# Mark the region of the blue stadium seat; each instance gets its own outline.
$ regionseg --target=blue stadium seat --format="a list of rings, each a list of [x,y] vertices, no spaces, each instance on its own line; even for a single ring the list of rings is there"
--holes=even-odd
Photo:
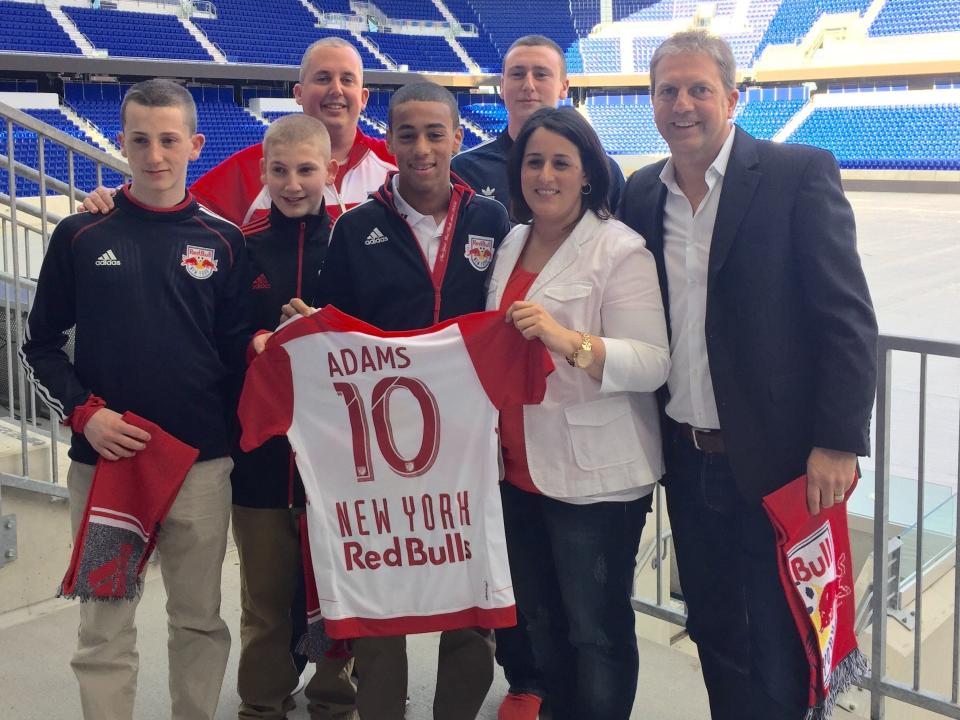
[[[787,142],[809,144],[829,149],[843,168],[886,169],[927,169],[960,170],[960,103],[932,103],[920,105],[829,107],[818,108],[788,137]]]
[[[0,51],[67,54],[78,55],[82,52],[67,35],[43,4],[30,4],[0,0],[0,15],[4,29],[0,34]]]
[[[887,0],[869,29],[869,36],[904,35],[960,31],[960,4],[955,0],[926,0],[921,6],[913,0]]]
[[[173,15],[125,11],[105,10],[68,6],[64,6],[63,11],[95,47],[107,50],[111,56],[180,59],[209,62],[213,59]]]

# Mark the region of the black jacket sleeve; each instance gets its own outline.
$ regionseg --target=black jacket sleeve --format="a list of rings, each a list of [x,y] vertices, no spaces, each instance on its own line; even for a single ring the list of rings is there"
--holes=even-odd
[[[869,422],[876,389],[878,328],[867,284],[857,251],[854,213],[843,192],[837,163],[830,153],[816,150],[804,172],[791,219],[799,264],[799,272],[816,332],[816,373],[817,381],[813,438],[815,446],[869,455]]]
[[[74,231],[67,223],[61,223],[54,231],[39,275],[33,306],[28,318],[26,340],[20,351],[20,357],[28,378],[40,396],[62,420],[71,414],[76,406],[84,404],[91,392],[81,381],[63,347],[69,338],[67,333],[76,323],[75,282],[71,241]]]
[[[218,352],[223,363],[230,373],[243,373],[246,366],[246,351],[253,334],[248,315],[250,274],[249,260],[242,234],[238,230],[229,239],[233,254],[233,261],[227,281],[224,286],[216,308],[215,335]]]

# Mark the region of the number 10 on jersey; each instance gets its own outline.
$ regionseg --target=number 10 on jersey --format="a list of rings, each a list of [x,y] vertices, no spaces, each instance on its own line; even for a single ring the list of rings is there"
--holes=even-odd
[[[416,477],[429,471],[438,456],[440,433],[440,420],[436,398],[427,386],[417,378],[392,376],[381,378],[374,387],[370,397],[371,417],[379,452],[388,466],[397,474],[404,477]],[[354,383],[338,382],[333,384],[334,389],[343,399],[346,405],[351,431],[354,462],[358,482],[373,481],[374,477],[367,410],[358,387]],[[403,457],[397,447],[390,412],[390,400],[392,393],[400,391],[409,392],[418,403],[421,413],[422,435],[419,450],[412,458]]]

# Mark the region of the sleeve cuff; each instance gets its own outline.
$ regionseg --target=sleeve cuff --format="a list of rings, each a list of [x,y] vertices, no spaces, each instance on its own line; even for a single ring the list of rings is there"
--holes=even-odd
[[[90,394],[86,401],[82,404],[75,407],[69,416],[64,419],[63,424],[69,427],[76,433],[82,433],[86,424],[95,413],[106,406],[105,401],[100,397]]]

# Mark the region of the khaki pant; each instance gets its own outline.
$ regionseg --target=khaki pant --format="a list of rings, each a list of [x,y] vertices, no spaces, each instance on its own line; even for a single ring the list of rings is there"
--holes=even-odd
[[[167,592],[169,679],[173,720],[213,720],[230,648],[230,632],[220,616],[221,571],[225,553],[231,494],[229,476],[233,462],[227,457],[196,463],[190,470],[157,538],[162,578]],[[127,601],[81,603],[77,650],[71,664],[78,681],[85,720],[132,720],[138,668],[137,633],[134,622],[138,599]],[[67,476],[74,536],[81,523],[95,468],[87,464],[73,462]]]
[[[290,650],[292,626],[290,611],[298,581],[303,570],[298,518],[301,511],[286,509],[260,509],[233,505],[233,532],[239,555],[241,572],[241,647],[237,686],[241,701],[238,717],[242,720],[281,720],[296,705],[290,695],[299,679]],[[317,664],[315,673],[305,690],[311,720],[351,720],[356,717],[354,703],[356,691],[350,676],[352,659],[325,659]]]
[[[475,628],[441,632],[438,656],[437,682],[433,708],[433,720],[472,720],[476,718],[493,680],[494,652],[493,631]],[[407,690],[406,636],[358,638],[352,642],[359,679],[358,683],[357,706],[361,720],[403,720]]]

